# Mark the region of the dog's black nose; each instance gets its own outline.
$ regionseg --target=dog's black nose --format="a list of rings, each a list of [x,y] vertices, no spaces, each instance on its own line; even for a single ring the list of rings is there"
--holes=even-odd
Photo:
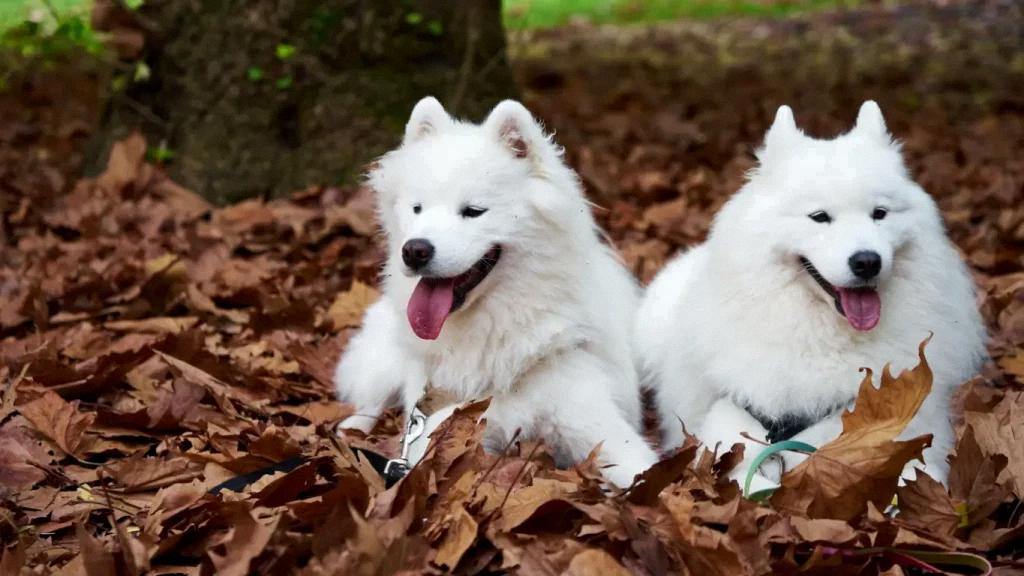
[[[858,251],[850,257],[848,263],[853,274],[859,278],[866,280],[870,280],[878,275],[882,266],[882,260],[880,255],[873,251]]]
[[[413,239],[408,241],[403,245],[402,252],[402,257],[405,264],[413,270],[417,270],[427,265],[434,255],[434,247],[428,240],[422,239]]]

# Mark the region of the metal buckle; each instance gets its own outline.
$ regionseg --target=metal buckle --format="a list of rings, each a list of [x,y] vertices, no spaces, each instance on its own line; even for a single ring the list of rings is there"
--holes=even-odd
[[[407,475],[411,467],[407,457],[412,443],[424,434],[427,417],[415,406],[409,416],[406,432],[403,437],[400,456],[389,460],[384,467],[383,476],[388,487]]]

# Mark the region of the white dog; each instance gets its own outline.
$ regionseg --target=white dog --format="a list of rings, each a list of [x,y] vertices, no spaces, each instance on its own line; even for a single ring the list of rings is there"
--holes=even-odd
[[[428,385],[458,402],[492,396],[485,444],[489,450],[500,451],[520,428],[524,437],[544,438],[563,465],[583,459],[599,443],[608,480],[624,487],[657,459],[638,431],[641,420],[638,379],[633,362],[631,331],[640,288],[602,242],[576,175],[562,162],[561,153],[521,103],[507,101],[497,105],[483,124],[473,125],[452,119],[435,98],[425,98],[413,109],[401,147],[385,155],[369,175],[369,183],[375,191],[388,249],[381,299],[366,312],[363,328],[352,340],[336,371],[339,397],[354,404],[358,413],[341,426],[369,430],[383,409],[398,403],[409,413]]]
[[[840,414],[856,397],[864,366],[877,370],[890,361],[895,372],[918,363],[918,345],[934,332],[926,354],[935,376],[932,392],[902,437],[933,433],[933,447],[925,451],[927,473],[944,481],[947,474],[946,455],[954,441],[949,416],[951,390],[978,371],[986,356],[984,327],[977,309],[971,275],[945,233],[936,203],[910,178],[877,104],[869,100],[861,107],[854,130],[833,140],[814,140],[797,129],[789,106],[780,107],[748,183],[720,210],[706,242],[676,258],[653,281],[638,313],[637,337],[641,363],[656,390],[666,446],[680,445],[683,424],[711,447],[745,443],[748,463],[763,448],[740,435],[776,441],[791,437],[819,447],[841,433]],[[758,480],[776,481],[781,470],[777,465]],[[786,456],[786,468],[802,460],[802,456]]]

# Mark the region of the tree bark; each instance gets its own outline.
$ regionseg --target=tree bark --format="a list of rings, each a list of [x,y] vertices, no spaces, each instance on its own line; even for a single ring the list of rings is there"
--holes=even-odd
[[[137,13],[97,5],[97,25],[118,32],[130,19],[145,39],[141,54],[125,62],[121,89],[112,93],[92,156],[98,166],[112,142],[134,129],[142,129],[153,149],[160,148],[173,178],[216,202],[229,202],[259,195],[280,195],[313,184],[347,183],[357,179],[366,163],[398,143],[406,117],[418,98],[436,95],[453,113],[476,120],[498,101],[516,94],[506,55],[499,0],[148,0]]]

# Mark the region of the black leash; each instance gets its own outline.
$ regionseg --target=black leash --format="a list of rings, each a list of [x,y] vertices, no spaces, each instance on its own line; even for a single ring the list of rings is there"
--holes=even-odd
[[[406,476],[411,468],[408,457],[411,444],[424,434],[427,416],[416,406],[410,415],[402,441],[400,457],[390,459],[383,455],[364,448],[351,448],[358,458],[364,458],[383,479],[386,487],[389,488]],[[211,494],[218,494],[224,490],[239,492],[263,477],[278,472],[289,472],[310,461],[311,457],[301,456],[291,458],[254,471],[249,473],[237,476],[219,484],[207,492]]]
[[[207,493],[216,495],[225,490],[239,492],[265,476],[279,472],[289,472],[312,460],[309,456],[297,456],[227,480],[210,489]],[[408,473],[409,466],[389,465],[392,460],[381,454],[362,448],[350,448],[358,457],[366,460],[378,474],[382,476],[385,482],[385,486],[389,488]]]

